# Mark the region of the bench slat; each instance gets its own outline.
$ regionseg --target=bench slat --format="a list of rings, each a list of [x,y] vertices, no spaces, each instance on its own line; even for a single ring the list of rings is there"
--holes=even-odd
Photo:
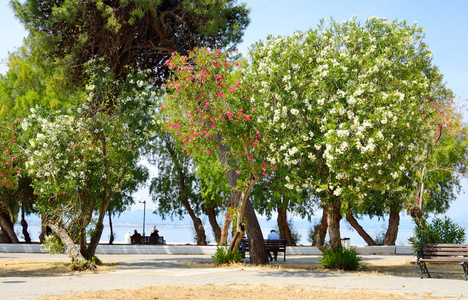
[[[427,258],[422,258],[418,261],[423,262],[468,262],[468,258],[458,257],[439,257],[433,258],[435,257],[431,257]]]
[[[423,251],[424,257],[429,256],[464,256],[468,256],[468,251],[464,252],[443,251]]]

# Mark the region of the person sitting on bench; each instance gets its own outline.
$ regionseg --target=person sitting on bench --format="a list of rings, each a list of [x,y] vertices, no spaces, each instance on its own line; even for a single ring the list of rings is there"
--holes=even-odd
[[[159,242],[159,236],[158,232],[159,232],[156,228],[156,226],[154,226],[151,232],[150,237],[150,244],[158,244]]]
[[[136,231],[138,230],[134,230],[134,234],[131,236],[133,237],[131,237],[135,244],[140,244],[142,242],[142,238],[141,234]]]
[[[278,240],[280,239],[280,235],[274,230],[271,230],[267,237],[267,240]],[[277,251],[272,251],[274,256],[274,259],[276,261],[277,261],[277,257],[278,253]],[[271,262],[273,259],[273,258],[270,252],[268,252],[268,254]]]

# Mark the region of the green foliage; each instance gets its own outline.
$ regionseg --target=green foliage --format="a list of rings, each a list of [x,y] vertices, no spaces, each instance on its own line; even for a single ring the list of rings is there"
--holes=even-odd
[[[312,244],[313,244],[315,239],[314,236],[315,231],[313,227],[309,227],[309,228],[307,232],[307,241],[311,243]]]
[[[412,245],[414,254],[418,251],[420,246],[420,242],[425,243],[437,243],[460,244],[464,243],[465,239],[465,229],[461,227],[456,223],[452,221],[449,217],[445,216],[443,219],[437,218],[433,219],[431,223],[423,222],[424,225],[415,227],[415,236],[410,238],[409,240]]]
[[[65,246],[63,242],[58,235],[57,235],[53,233],[52,234],[46,235],[45,238],[44,242],[42,245],[41,251],[43,252],[47,252],[51,254],[63,254],[65,251]]]
[[[86,66],[90,80],[87,86],[87,103],[65,110],[52,111],[42,107],[30,108],[31,114],[23,120],[22,127],[29,140],[28,153],[33,153],[26,163],[29,174],[33,179],[32,185],[38,197],[35,207],[48,219],[62,224],[74,241],[81,235],[86,234],[85,230],[90,223],[94,214],[96,218],[95,229],[91,229],[90,248],[99,242],[102,232],[102,223],[111,201],[125,200],[124,194],[134,189],[147,174],[138,164],[138,150],[146,141],[150,128],[156,93],[149,90],[149,84],[145,81],[146,75],[143,71],[128,75],[124,82],[118,82],[102,60],[89,62]],[[120,207],[118,203],[114,202],[111,207]],[[137,178],[131,173],[136,170]]]
[[[214,263],[218,264],[219,265],[224,264],[237,263],[241,261],[242,259],[242,255],[238,248],[236,249],[234,253],[231,253],[229,247],[225,246],[217,246],[216,254],[212,256]]]
[[[380,231],[376,232],[374,237],[373,238],[373,239],[377,246],[378,245],[383,245],[385,240],[386,234],[386,229],[381,229]]]
[[[44,59],[44,52],[43,45],[39,43],[31,37],[25,39],[25,44],[15,52],[9,54],[8,66],[8,70],[5,75],[0,74],[0,111],[7,109],[23,118],[29,114],[29,108],[37,105],[41,105],[49,109],[67,108],[74,104],[80,103],[85,100],[83,87],[76,87],[72,88],[69,84],[67,76],[66,66]]]
[[[304,33],[297,32],[290,37],[278,37],[268,36],[265,40],[254,45],[249,53],[252,63],[244,81],[251,83],[253,94],[249,100],[257,105],[262,123],[268,124],[269,147],[271,151],[267,159],[273,163],[283,163],[289,172],[285,187],[298,191],[309,189],[311,193],[320,195],[323,203],[331,203],[337,199],[359,205],[373,197],[368,197],[372,191],[385,192],[402,188],[399,181],[422,155],[424,140],[428,133],[435,129],[426,123],[435,114],[432,106],[423,108],[431,94],[430,90],[441,80],[436,67],[431,65],[431,54],[424,40],[423,29],[398,21],[389,22],[385,19],[371,18],[361,22],[354,18],[345,22],[323,21],[318,28]]]
[[[361,265],[360,266],[361,257],[357,255],[357,251],[353,248],[347,249],[340,247],[335,251],[330,247],[328,246],[324,248],[322,257],[319,260],[322,266],[327,269],[337,269],[349,271],[355,271],[360,269]]]
[[[228,218],[229,221],[232,221],[232,231],[235,232],[237,228],[237,224],[238,218],[239,209],[236,207],[237,208],[228,207],[228,209],[227,214],[229,215]],[[243,223],[245,224],[245,231],[247,228],[247,220],[245,216],[244,217]]]
[[[165,61],[175,52],[185,53],[197,46],[216,47],[220,48],[231,47],[240,42],[244,31],[250,21],[248,16],[249,12],[245,4],[238,4],[236,0],[200,0],[196,1],[126,0],[107,1],[99,0],[71,0],[63,1],[11,0],[16,15],[31,33],[42,33],[37,35],[38,41],[44,45],[44,55],[50,61],[63,60],[72,66],[69,75],[79,86],[85,79],[81,66],[92,58],[104,58],[117,78],[125,78],[128,73],[123,67],[127,65],[143,69],[151,69],[155,85],[159,87],[168,73]]]
[[[73,271],[81,271],[92,270],[96,270],[97,265],[101,265],[103,263],[95,256],[94,256],[90,259],[92,260],[72,260],[72,262],[70,266],[70,269]]]

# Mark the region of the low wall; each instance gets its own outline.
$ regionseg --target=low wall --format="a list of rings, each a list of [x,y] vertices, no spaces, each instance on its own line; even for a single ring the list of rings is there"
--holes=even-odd
[[[214,255],[216,251],[216,246],[212,245],[207,246],[187,245],[130,245],[124,244],[106,245],[100,244],[96,250],[96,254],[168,254],[191,255]],[[412,255],[411,246],[405,245],[403,246],[350,246],[356,249],[357,253],[361,255]],[[0,253],[41,253],[42,244],[0,244]],[[321,255],[321,251],[317,247],[307,246],[299,246],[295,247],[287,247],[286,251],[287,255]]]

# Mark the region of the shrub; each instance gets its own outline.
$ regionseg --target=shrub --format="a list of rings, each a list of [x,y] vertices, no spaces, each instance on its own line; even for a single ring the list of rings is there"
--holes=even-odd
[[[42,245],[41,251],[44,252],[48,252],[51,254],[61,254],[65,252],[65,247],[63,242],[60,238],[59,236],[54,233],[45,236],[44,242]]]
[[[431,223],[427,223],[423,226],[415,226],[415,237],[411,237],[409,240],[413,247],[413,252],[417,252],[420,246],[419,243],[439,243],[456,244],[460,244],[464,243],[465,239],[465,229],[461,227],[456,223],[452,221],[449,217],[445,216],[443,219],[437,218],[433,219]]]
[[[73,259],[70,268],[73,271],[83,271],[90,270],[94,271],[97,270],[97,266],[102,264],[102,263],[98,257],[94,256],[89,260],[81,260]]]
[[[212,256],[214,263],[218,264],[219,265],[223,264],[236,263],[241,261],[242,259],[242,255],[241,253],[237,248],[234,253],[231,253],[231,252],[227,246],[218,246],[215,255]]]
[[[322,257],[318,258],[322,266],[327,269],[337,269],[350,271],[354,271],[359,269],[361,265],[360,264],[361,257],[357,255],[355,248],[346,249],[340,246],[335,253],[331,247],[327,246],[324,249]]]
[[[377,246],[378,245],[383,245],[385,240],[386,234],[386,229],[384,228],[379,231],[375,233],[375,235],[373,239]]]
[[[307,241],[311,243],[312,244],[313,244],[315,239],[314,235],[315,231],[313,227],[309,227],[307,234]]]

